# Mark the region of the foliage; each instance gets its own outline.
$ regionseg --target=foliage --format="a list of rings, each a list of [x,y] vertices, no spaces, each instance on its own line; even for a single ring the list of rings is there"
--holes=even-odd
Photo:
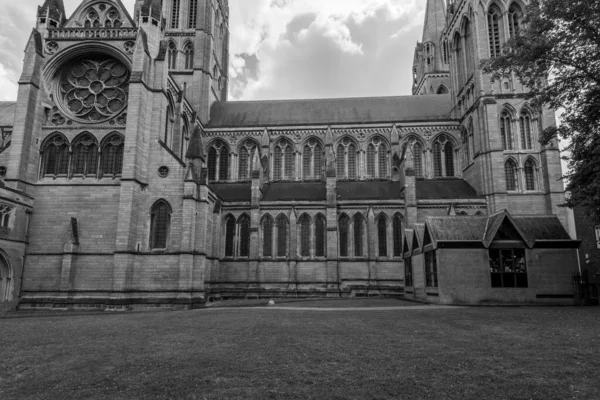
[[[531,91],[528,96],[539,106],[547,106],[556,110],[564,109],[561,126],[546,128],[540,140],[544,145],[557,136],[565,140],[569,145],[566,150],[571,154],[567,158],[570,171],[566,174],[567,190],[572,193],[567,205],[587,207],[591,216],[600,223],[600,2],[587,0],[532,0],[525,13],[524,23],[518,35],[506,43],[503,56],[483,61],[481,65],[484,72],[499,75],[512,71]]]

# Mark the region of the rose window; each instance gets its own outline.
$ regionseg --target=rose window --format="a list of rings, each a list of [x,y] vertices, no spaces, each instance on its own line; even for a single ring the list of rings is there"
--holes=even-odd
[[[117,115],[127,107],[129,71],[124,64],[115,59],[104,60],[88,59],[80,59],[68,66],[62,75],[60,89],[59,98],[65,111],[81,122],[99,122],[107,120]]]

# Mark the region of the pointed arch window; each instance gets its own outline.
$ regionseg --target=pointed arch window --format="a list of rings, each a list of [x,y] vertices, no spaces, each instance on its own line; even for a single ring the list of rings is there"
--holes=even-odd
[[[177,57],[177,50],[176,46],[174,42],[169,42],[167,55],[168,59],[168,70],[172,70],[176,69]]]
[[[496,4],[492,4],[489,9],[487,14],[488,28],[488,34],[490,53],[491,58],[497,57],[501,55],[501,29],[502,13]]]
[[[386,178],[388,175],[388,162],[387,147],[380,137],[375,137],[371,142],[367,148],[367,178]]]
[[[250,218],[245,214],[240,217],[238,224],[239,228],[239,257],[248,257],[250,252]]]
[[[520,118],[519,122],[521,134],[521,148],[525,150],[531,150],[533,146],[532,145],[532,127],[531,118],[528,113],[523,113]]]
[[[469,142],[469,137],[468,132],[463,126],[463,130],[461,136],[462,136],[463,158],[463,168],[465,168],[468,166],[471,159],[471,156]]]
[[[98,146],[94,137],[90,134],[86,134],[76,141],[73,147],[72,166],[72,174],[82,176],[94,176],[97,174],[98,166]]]
[[[418,142],[415,142],[413,146],[413,160],[415,171],[415,176],[418,177],[422,177],[424,176],[423,169],[423,149],[422,145]]]
[[[340,257],[349,257],[349,228],[350,222],[348,217],[344,213],[339,219],[338,223],[339,237]]]
[[[458,32],[457,32],[454,37],[455,56],[458,75],[457,77],[458,81],[458,87],[462,88],[466,82],[465,81],[466,72],[465,70],[464,47],[463,40]]]
[[[303,179],[308,180],[315,179],[322,179],[323,175],[323,167],[322,163],[323,151],[322,147],[318,140],[310,138],[303,148]]]
[[[171,19],[171,29],[178,29],[179,27],[179,22],[180,4],[180,0],[172,0]]]
[[[387,257],[387,221],[384,215],[380,215],[377,221],[378,243],[378,251],[379,257]]]
[[[507,191],[514,191],[518,190],[517,183],[518,185],[517,171],[517,167],[515,163],[511,158],[505,162],[505,171],[506,183]]]
[[[84,21],[84,27],[87,28],[100,28],[101,26],[100,18],[98,13],[93,7],[89,7],[91,8],[86,12],[85,20]]]
[[[273,220],[271,216],[267,215],[263,220],[262,229],[263,227],[263,257],[273,257]]]
[[[194,47],[192,43],[188,42],[183,49],[185,66],[184,66],[186,70],[190,70],[194,68]]]
[[[502,142],[504,150],[513,150],[513,136],[512,132],[511,117],[507,111],[503,111],[501,115],[500,122],[500,126]]]
[[[516,3],[512,3],[509,9],[508,14],[509,34],[511,38],[518,36],[521,30],[523,18],[523,12],[520,6]]]
[[[326,221],[324,215],[318,214],[315,220],[315,257],[325,257],[326,241],[326,234],[327,236],[326,227]]]
[[[229,172],[229,151],[227,146],[222,140],[217,140],[213,142],[208,151],[208,177],[210,181],[224,181],[228,180]]]
[[[113,7],[106,12],[105,17],[105,22],[104,26],[107,28],[120,28],[122,24],[121,23],[121,19],[120,14],[116,8]]]
[[[274,180],[290,180],[294,178],[294,157],[292,144],[286,139],[281,139],[274,147],[273,176]]]
[[[170,147],[170,142],[172,141],[173,137],[174,122],[175,122],[174,116],[173,109],[171,105],[169,105],[168,107],[167,105],[166,116],[165,129],[164,136],[164,140],[163,140],[165,145]]]
[[[475,69],[474,48],[472,31],[470,22],[467,18],[464,25],[464,38],[466,65],[466,77],[467,79],[474,73]]]
[[[526,190],[536,190],[536,168],[535,164],[532,159],[529,159],[525,162],[524,166],[525,182]]]
[[[399,215],[394,216],[392,227],[393,231],[393,247],[394,257],[402,257],[402,221]]]
[[[448,42],[446,41],[445,40],[442,47],[443,55],[443,63],[447,65],[448,63],[449,65],[448,53],[449,55],[448,48]]]
[[[151,249],[166,249],[167,247],[171,216],[172,210],[169,204],[163,200],[158,200],[151,209],[151,232],[150,245]]]
[[[189,29],[195,29],[197,25],[197,18],[198,0],[189,0],[188,24]]]
[[[357,257],[362,257],[364,254],[364,228],[365,222],[363,215],[359,213],[355,215],[353,223],[354,227],[354,255]]]
[[[433,144],[433,156],[434,176],[437,177],[442,177],[443,175],[442,162],[442,156],[441,145],[438,141]]]
[[[288,220],[286,216],[282,214],[277,219],[277,257],[288,257],[288,228],[289,224]]]
[[[69,146],[67,141],[62,135],[56,135],[48,141],[44,148],[44,171],[43,176],[67,176],[69,167]]]
[[[450,141],[447,141],[444,146],[445,169],[445,176],[450,177],[455,176],[454,169],[454,147]]]
[[[455,176],[454,161],[454,146],[450,139],[446,135],[441,135],[433,142],[433,157],[434,177],[451,177]]]
[[[344,138],[339,144],[337,148],[337,179],[356,179],[357,175],[357,162],[356,164],[357,149],[356,145],[348,138]]]
[[[475,153],[474,134],[474,124],[472,118],[469,123],[468,132],[468,141],[471,158],[472,159],[476,158],[475,157]]]
[[[310,233],[311,223],[310,219],[308,215],[304,214],[299,220],[300,232],[300,255],[303,257],[310,257],[310,237],[311,237]]]
[[[235,248],[234,247],[235,243],[235,239],[236,223],[235,218],[230,214],[225,221],[225,257],[234,257]]]
[[[448,94],[449,92],[446,86],[442,84],[437,88],[436,94],[440,95],[443,94]]]
[[[251,178],[252,166],[254,155],[257,151],[257,147],[255,142],[251,140],[246,140],[242,145],[239,152],[238,173],[238,180],[246,180]]]
[[[124,148],[124,140],[122,136],[117,134],[115,134],[105,140],[101,149],[100,157],[101,173],[103,177],[116,177],[122,174]]]

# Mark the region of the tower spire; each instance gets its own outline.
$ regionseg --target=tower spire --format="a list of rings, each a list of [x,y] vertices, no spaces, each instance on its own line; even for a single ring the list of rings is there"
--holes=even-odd
[[[445,10],[444,0],[427,0],[425,16],[425,20],[423,32],[422,43],[432,42],[437,44],[440,40],[445,24],[445,19],[446,15]]]

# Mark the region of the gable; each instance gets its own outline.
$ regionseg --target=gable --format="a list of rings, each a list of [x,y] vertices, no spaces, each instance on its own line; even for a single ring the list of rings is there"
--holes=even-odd
[[[73,13],[66,22],[65,27],[78,28],[131,28],[135,26],[133,20],[120,0],[84,0]]]

